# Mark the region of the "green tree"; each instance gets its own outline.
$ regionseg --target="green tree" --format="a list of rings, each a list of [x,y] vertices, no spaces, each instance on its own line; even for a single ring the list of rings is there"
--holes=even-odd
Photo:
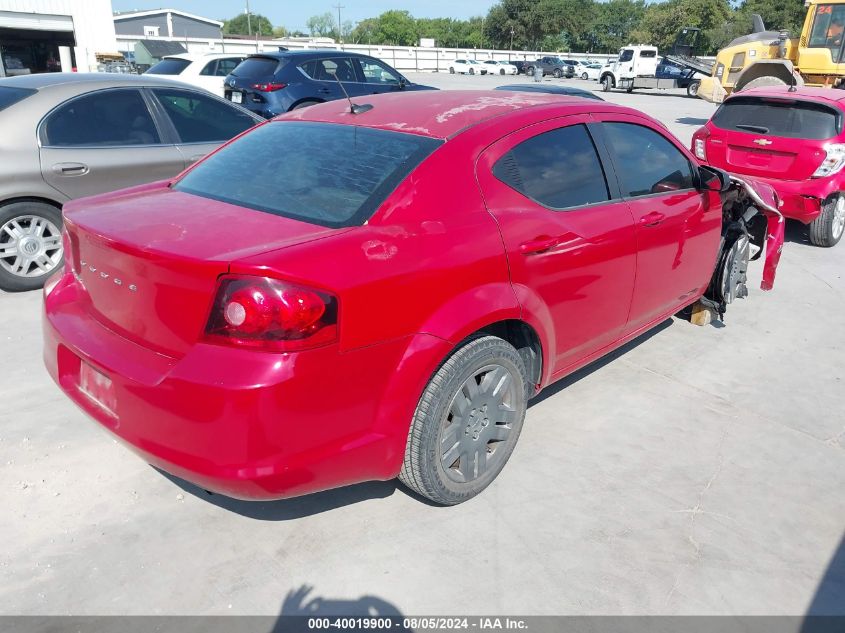
[[[223,33],[237,35],[254,35],[259,33],[263,35],[271,35],[273,32],[273,25],[267,17],[259,14],[249,14],[249,20],[246,13],[242,13],[228,20],[224,20]]]
[[[697,53],[710,55],[717,49],[709,39],[709,35],[729,21],[732,16],[731,8],[727,0],[668,0],[665,2],[652,4],[647,7],[637,28],[632,31],[632,43],[649,44],[656,45],[662,52],[669,52],[680,30],[685,26],[699,27],[703,32],[699,40]]]
[[[330,37],[336,34],[335,24],[333,16],[330,11],[322,14],[312,16],[306,20],[306,24],[311,36]]]
[[[615,53],[620,48],[630,43],[632,31],[637,28],[644,15],[646,6],[644,0],[610,0],[606,2],[596,4],[594,17],[587,29],[587,35],[584,42],[586,51],[600,53]]]

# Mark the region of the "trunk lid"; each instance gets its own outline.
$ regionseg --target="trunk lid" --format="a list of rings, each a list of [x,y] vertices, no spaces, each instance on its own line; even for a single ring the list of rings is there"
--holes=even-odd
[[[66,228],[70,244],[69,264],[82,287],[86,308],[93,318],[135,343],[173,357],[181,357],[202,334],[214,296],[218,276],[227,272],[232,261],[339,233],[349,229],[331,229],[172,190],[163,182],[72,202],[65,206]]]
[[[826,157],[825,145],[842,131],[842,113],[827,105],[796,99],[746,96],[732,98],[725,102],[712,118],[706,145],[708,161],[733,172],[754,176],[787,180],[804,180],[810,178]]]

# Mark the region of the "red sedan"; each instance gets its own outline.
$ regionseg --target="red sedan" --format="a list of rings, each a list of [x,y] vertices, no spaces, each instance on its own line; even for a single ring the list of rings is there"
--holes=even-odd
[[[707,163],[734,173],[747,175],[768,183],[778,192],[783,215],[809,225],[809,237],[813,244],[825,247],[837,245],[845,231],[845,126],[844,91],[801,86],[793,91],[783,86],[752,89],[736,93],[726,100],[707,123],[694,134],[692,148],[698,158]]]
[[[629,107],[550,95],[484,91],[373,95],[370,109],[334,102],[288,113],[237,138],[175,179],[66,204],[66,269],[45,287],[44,358],[51,375],[72,400],[151,463],[211,490],[242,498],[283,498],[368,480],[395,478],[436,502],[453,505],[476,495],[498,475],[514,449],[531,395],[696,302],[720,311],[735,297],[744,295],[746,266],[767,245],[765,286],[770,288],[784,233],[770,189],[744,189],[719,170],[697,166],[692,155],[658,123]]]

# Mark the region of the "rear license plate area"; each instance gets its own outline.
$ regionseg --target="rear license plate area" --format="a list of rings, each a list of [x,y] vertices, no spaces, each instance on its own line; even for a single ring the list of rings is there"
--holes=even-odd
[[[85,396],[94,404],[105,411],[112,416],[115,416],[116,408],[116,399],[114,386],[112,380],[83,360],[80,364],[79,377],[79,391]]]
[[[232,91],[229,96],[230,100],[234,103],[238,103],[239,104],[243,102],[243,93],[235,91]]]

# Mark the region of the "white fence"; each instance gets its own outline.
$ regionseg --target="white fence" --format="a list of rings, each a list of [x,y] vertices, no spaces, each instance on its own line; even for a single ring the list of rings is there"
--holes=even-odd
[[[599,61],[613,59],[617,55],[572,53],[561,53],[537,51],[519,51],[484,49],[470,49],[386,46],[359,44],[341,44],[285,39],[255,41],[240,39],[211,40],[196,38],[175,38],[159,37],[150,39],[181,42],[192,53],[211,53],[232,52],[249,53],[277,51],[280,45],[292,50],[301,49],[331,49],[362,53],[378,58],[402,72],[447,72],[451,61],[457,59],[533,61],[545,55],[555,55],[566,58]],[[133,51],[135,43],[143,38],[135,36],[117,35],[119,51]]]

